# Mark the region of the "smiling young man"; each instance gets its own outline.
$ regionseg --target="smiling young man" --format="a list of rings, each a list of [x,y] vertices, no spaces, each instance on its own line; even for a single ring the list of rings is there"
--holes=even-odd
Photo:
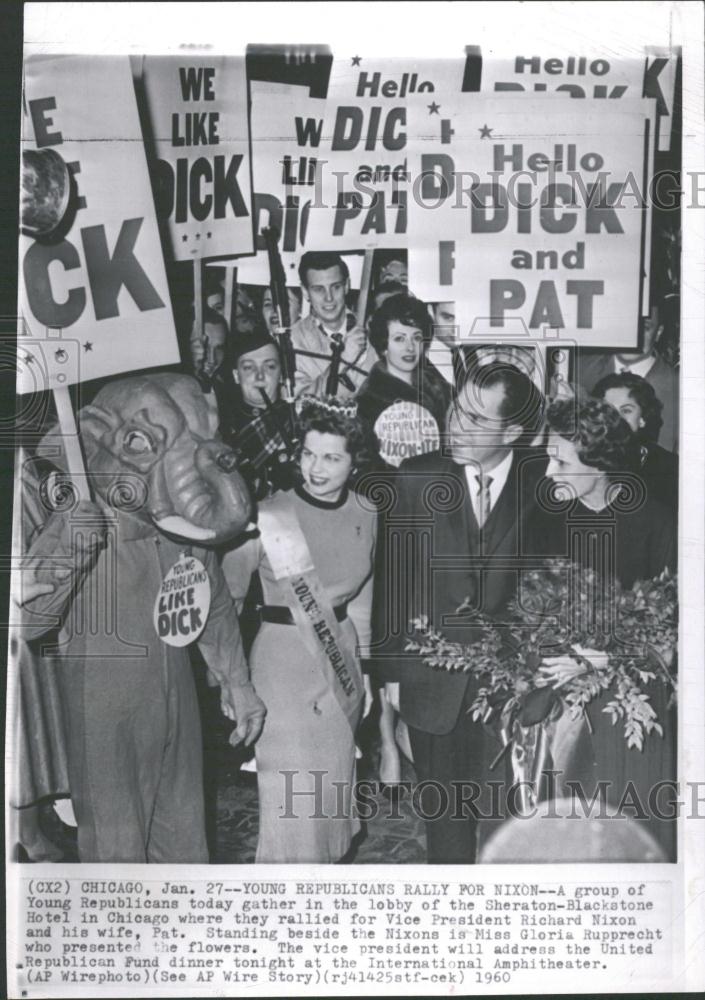
[[[417,781],[426,784],[416,800],[426,823],[428,862],[473,864],[476,852],[477,810],[487,810],[487,779],[501,780],[502,774],[488,770],[501,748],[486,725],[473,719],[469,710],[477,694],[477,683],[466,674],[433,670],[404,649],[412,635],[409,623],[423,614],[452,641],[464,643],[477,640],[476,629],[458,609],[468,601],[472,609],[499,621],[517,586],[519,565],[534,565],[532,538],[537,516],[536,487],[547,465],[546,455],[529,446],[542,419],[543,398],[529,377],[508,365],[492,364],[472,369],[448,413],[446,444],[438,451],[404,461],[395,479],[394,503],[384,516],[378,546],[375,642],[373,649],[378,675],[386,684],[386,695],[408,725]]]
[[[296,395],[307,393],[320,396],[326,394],[328,377],[335,350],[340,350],[339,379],[337,393],[339,398],[351,397],[359,387],[375,360],[374,351],[367,342],[365,331],[356,324],[355,316],[346,309],[346,297],[349,291],[349,270],[339,254],[326,252],[307,252],[301,258],[299,272],[303,294],[310,306],[310,312],[292,327],[291,336],[293,347],[297,351],[296,366]]]

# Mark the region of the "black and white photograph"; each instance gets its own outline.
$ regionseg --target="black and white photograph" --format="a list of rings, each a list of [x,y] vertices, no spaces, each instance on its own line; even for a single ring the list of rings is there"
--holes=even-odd
[[[31,3],[24,6],[17,219],[17,306],[6,385],[16,384],[6,497],[11,530],[6,719],[6,851],[9,996],[472,995],[696,990],[703,987],[705,772],[703,713],[704,314],[703,15],[697,3],[307,3]]]

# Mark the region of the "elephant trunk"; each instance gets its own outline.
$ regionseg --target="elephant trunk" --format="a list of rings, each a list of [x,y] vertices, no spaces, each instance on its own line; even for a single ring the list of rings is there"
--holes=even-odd
[[[233,451],[218,441],[203,441],[195,447],[173,448],[155,471],[150,490],[150,504],[152,516],[157,526],[163,531],[198,542],[223,543],[237,534],[245,527],[250,517],[251,505],[247,488],[236,467],[237,461]]]

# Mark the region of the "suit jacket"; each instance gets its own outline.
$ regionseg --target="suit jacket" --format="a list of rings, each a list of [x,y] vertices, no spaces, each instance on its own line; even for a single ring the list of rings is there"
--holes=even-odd
[[[663,424],[659,433],[658,444],[670,452],[678,452],[679,400],[679,373],[665,362],[661,357],[657,356],[655,363],[644,378],[652,387],[663,406],[662,415]],[[591,392],[598,381],[606,375],[614,373],[614,353],[579,352],[576,380],[587,392]]]
[[[298,321],[291,329],[291,340],[296,353],[295,391],[297,396],[306,393],[320,396],[324,395],[330,366],[331,346],[329,338],[321,330],[313,315],[309,314]],[[340,399],[352,396],[359,388],[377,359],[377,354],[369,343],[352,365],[348,362],[342,361],[339,370],[350,379],[353,385],[352,391],[340,381],[337,394]],[[301,351],[323,355],[323,357],[309,357]]]
[[[478,632],[457,609],[469,597],[474,608],[501,624],[506,605],[516,592],[519,566],[536,565],[538,539],[544,539],[546,529],[534,530],[542,515],[536,497],[538,481],[543,477],[547,462],[545,454],[533,448],[516,449],[507,481],[482,531],[478,528],[463,468],[438,451],[403,462],[394,479],[386,510],[382,512],[377,549],[376,588],[372,654],[378,676],[385,681],[400,681],[400,710],[404,721],[415,728],[438,735],[447,733],[455,726],[470,678],[468,674],[436,671],[421,662],[417,655],[405,652],[406,643],[413,634],[409,621],[422,614],[451,641],[473,642]]]
[[[677,513],[678,509],[679,469],[678,455],[668,451],[658,445],[650,443],[642,449],[642,463],[640,472],[646,487],[647,497],[657,500]]]

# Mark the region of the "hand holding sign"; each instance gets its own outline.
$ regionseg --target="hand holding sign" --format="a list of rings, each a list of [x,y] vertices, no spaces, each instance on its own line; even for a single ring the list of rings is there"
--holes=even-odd
[[[244,741],[244,746],[250,746],[256,741],[262,730],[266,713],[266,707],[256,693],[253,686],[249,684],[242,684],[222,685],[221,690],[221,709],[226,717],[237,723],[236,729],[230,734],[229,741],[233,747]]]
[[[359,356],[365,351],[367,340],[365,330],[359,326],[355,326],[345,334],[342,355],[342,360],[348,363],[354,363]]]
[[[193,370],[197,372],[201,370],[206,356],[206,339],[194,325],[190,336],[189,345]]]

